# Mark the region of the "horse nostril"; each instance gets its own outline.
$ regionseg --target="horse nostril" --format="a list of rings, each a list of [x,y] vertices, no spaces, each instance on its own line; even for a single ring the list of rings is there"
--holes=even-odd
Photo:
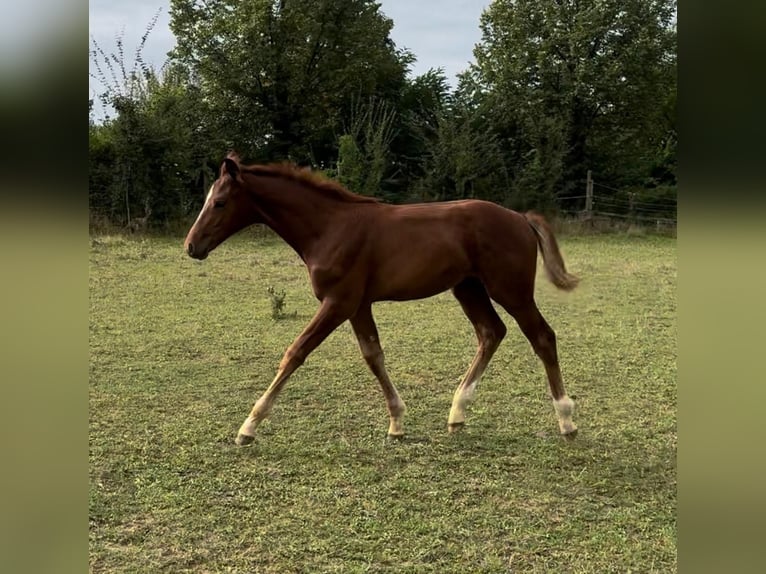
[[[193,256],[194,252],[194,246],[192,243],[188,243],[187,246],[187,252],[189,256]]]

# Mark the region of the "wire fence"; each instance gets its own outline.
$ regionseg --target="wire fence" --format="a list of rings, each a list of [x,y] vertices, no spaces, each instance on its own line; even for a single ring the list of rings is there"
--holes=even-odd
[[[595,221],[600,220],[616,220],[646,226],[653,226],[659,229],[675,229],[677,225],[677,202],[674,197],[656,196],[619,189],[593,181],[589,176],[586,189],[586,194],[561,198],[560,202],[560,209],[561,213],[583,220]]]

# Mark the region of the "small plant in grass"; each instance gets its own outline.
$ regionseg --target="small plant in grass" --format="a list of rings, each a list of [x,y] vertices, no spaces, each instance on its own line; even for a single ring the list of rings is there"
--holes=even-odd
[[[289,313],[285,313],[285,305],[286,293],[283,289],[278,290],[272,286],[268,286],[266,290],[269,295],[271,304],[271,312],[273,320],[278,320],[296,316],[297,312]]]

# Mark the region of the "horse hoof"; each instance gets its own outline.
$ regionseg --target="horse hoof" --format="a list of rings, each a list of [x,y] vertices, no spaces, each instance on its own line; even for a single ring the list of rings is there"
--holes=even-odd
[[[238,446],[246,446],[254,442],[255,437],[253,436],[246,435],[239,433],[234,443]]]
[[[448,426],[448,431],[451,435],[452,434],[459,432],[464,428],[465,423],[464,422],[460,422],[458,423],[449,423]]]
[[[577,435],[579,429],[575,428],[570,431],[565,433],[562,433],[562,435],[566,440],[571,441],[575,439]]]
[[[388,433],[385,439],[389,442],[399,442],[403,440],[404,438],[404,434],[392,434]]]

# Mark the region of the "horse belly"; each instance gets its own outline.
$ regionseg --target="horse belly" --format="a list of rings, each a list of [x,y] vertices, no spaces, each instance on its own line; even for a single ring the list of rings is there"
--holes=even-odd
[[[465,277],[470,271],[470,265],[467,257],[460,249],[420,250],[416,249],[402,252],[384,262],[377,269],[369,289],[374,300],[407,300],[427,298],[451,288]]]

